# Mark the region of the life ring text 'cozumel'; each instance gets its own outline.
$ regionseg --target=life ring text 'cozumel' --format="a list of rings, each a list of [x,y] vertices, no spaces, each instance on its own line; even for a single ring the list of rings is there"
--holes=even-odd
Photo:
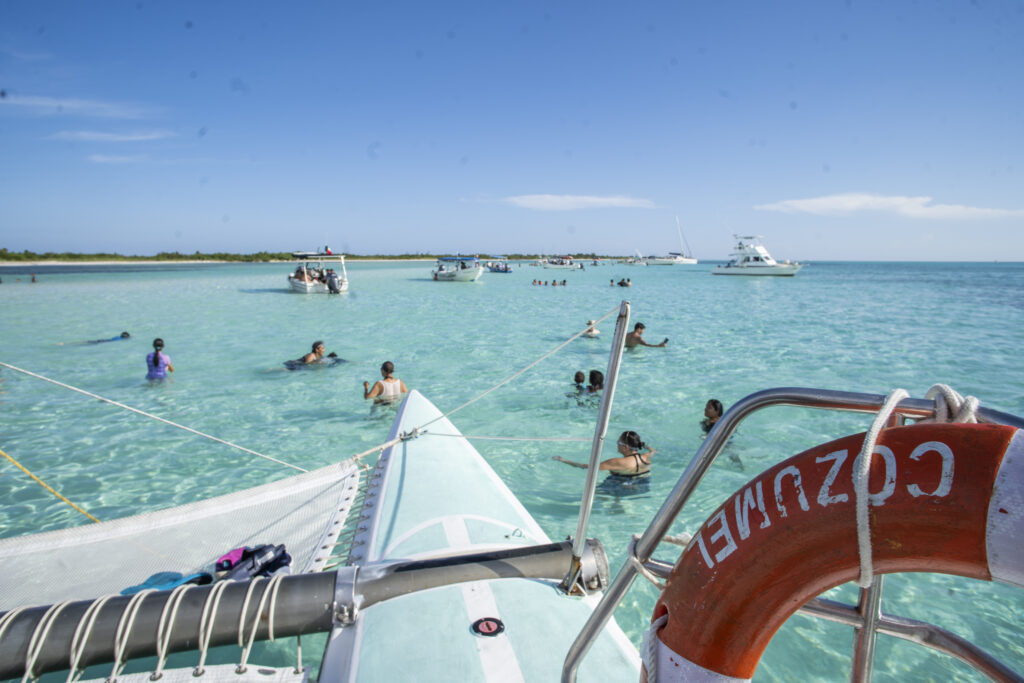
[[[652,618],[668,617],[657,636],[657,680],[750,680],[767,644],[786,619],[808,600],[833,587],[858,578],[859,564],[853,471],[865,435],[859,433],[813,448],[770,468],[739,490],[707,519],[677,563]],[[1012,427],[982,424],[922,424],[883,430],[873,452],[869,480],[870,532],[874,573],[933,572],[1024,585],[1024,436]]]

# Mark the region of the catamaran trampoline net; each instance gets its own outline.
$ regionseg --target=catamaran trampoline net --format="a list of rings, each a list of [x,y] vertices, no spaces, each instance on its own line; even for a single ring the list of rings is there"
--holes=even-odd
[[[0,555],[4,560],[3,578],[0,582],[0,611],[22,606],[49,604],[65,600],[84,600],[117,593],[130,586],[139,585],[158,572],[178,572],[185,576],[199,572],[211,572],[217,559],[235,547],[284,544],[292,558],[291,573],[322,571],[357,493],[360,476],[357,464],[347,461],[250,489],[165,510],[74,528],[0,540]]]

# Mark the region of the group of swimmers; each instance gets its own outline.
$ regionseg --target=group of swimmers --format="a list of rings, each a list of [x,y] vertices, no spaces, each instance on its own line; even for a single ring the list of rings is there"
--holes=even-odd
[[[363,381],[363,393],[365,399],[374,399],[375,403],[388,403],[395,402],[407,393],[408,389],[403,380],[394,376],[394,363],[387,361],[380,366],[381,380],[376,381],[371,389],[369,382]],[[147,374],[146,379],[152,382],[166,380],[168,372],[174,372],[174,367],[168,354],[162,352],[164,348],[164,342],[160,337],[153,341],[153,351],[146,356]],[[335,352],[326,353],[325,343],[321,340],[317,340],[312,345],[311,351],[300,358],[299,362],[306,365],[321,364],[338,357]],[[88,343],[95,343],[109,341],[131,337],[125,332],[119,336],[111,339],[97,340]]]
[[[602,372],[596,369],[589,372],[589,378],[581,371],[576,371],[573,378],[574,388],[574,393],[570,396],[575,396],[599,393],[604,387],[604,376]],[[583,383],[589,379],[589,384],[585,385]]]
[[[560,284],[557,280],[550,280],[550,286],[567,286],[567,281],[563,279]],[[549,285],[549,281],[543,281],[535,279],[531,283],[532,285],[547,286]]]
[[[628,277],[624,279],[621,279],[617,284],[614,280],[610,280],[610,286],[617,286],[616,285],[623,287],[631,287],[631,281]]]

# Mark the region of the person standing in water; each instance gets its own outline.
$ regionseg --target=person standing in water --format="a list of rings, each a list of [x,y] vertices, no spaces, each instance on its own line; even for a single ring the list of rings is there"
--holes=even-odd
[[[164,342],[161,338],[157,338],[153,342],[154,351],[147,355],[146,361],[148,370],[146,379],[152,381],[167,379],[167,372],[173,372],[174,368],[168,355],[160,353],[164,347]]]
[[[606,459],[599,464],[599,470],[610,472],[612,476],[620,478],[633,478],[648,474],[651,467],[651,457],[657,452],[644,443],[635,431],[624,431],[620,436],[617,442],[617,447],[620,457]],[[559,456],[553,456],[552,459],[578,468],[588,469],[588,464],[567,460]]]
[[[626,335],[625,344],[625,348],[632,348],[636,346],[659,347],[665,347],[668,341],[667,337],[659,344],[649,344],[643,339],[642,335],[645,330],[644,323],[637,322],[633,331]]]
[[[380,368],[382,379],[376,382],[371,389],[367,381],[363,381],[364,393],[364,399],[374,399],[376,403],[394,402],[409,391],[401,379],[393,377],[394,367],[393,362],[385,361]]]

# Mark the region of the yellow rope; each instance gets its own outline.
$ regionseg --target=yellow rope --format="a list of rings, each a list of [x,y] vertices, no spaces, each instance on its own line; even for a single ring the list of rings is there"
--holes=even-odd
[[[0,455],[2,455],[48,491],[74,509],[87,517],[94,522],[98,523],[101,521],[56,491],[6,453],[0,450]]]

